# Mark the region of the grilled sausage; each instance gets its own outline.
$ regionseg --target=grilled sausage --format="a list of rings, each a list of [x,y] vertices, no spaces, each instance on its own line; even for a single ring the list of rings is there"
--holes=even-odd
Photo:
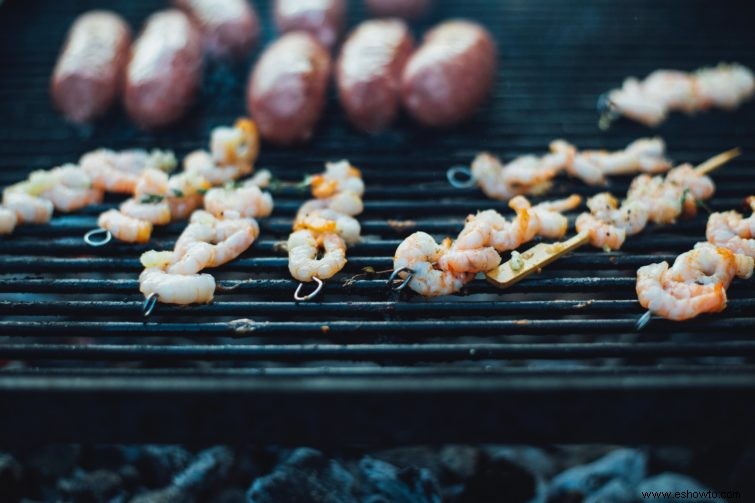
[[[202,68],[202,41],[200,32],[182,11],[174,9],[168,9],[154,14],[149,17],[140,36],[133,45],[127,71],[124,102],[127,111],[134,121],[146,128],[156,128],[165,126],[178,120],[187,112],[195,98],[201,82]]]
[[[276,25],[282,33],[299,30],[308,32],[327,48],[331,49],[337,41],[342,30],[346,13],[346,0],[275,0],[274,13]]]
[[[373,15],[380,17],[399,17],[407,19],[414,19],[420,17],[428,11],[432,4],[432,0],[365,0],[366,6]]]
[[[51,97],[56,108],[62,112],[65,117],[75,122],[87,122],[102,116],[119,96],[131,41],[131,34],[127,23],[117,14],[106,11],[92,11],[79,16],[70,29],[54,70],[51,82]]]
[[[319,42],[307,33],[301,32],[293,32],[283,36],[266,49],[253,69],[247,91],[247,102],[249,110],[256,122],[262,137],[274,143],[289,144],[304,141],[310,138],[324,106],[331,62],[329,54]]]
[[[460,122],[472,115],[489,94],[495,77],[496,55],[495,45],[490,34],[480,25],[470,22],[457,20],[445,22],[437,26],[426,35],[422,44],[407,62],[402,78],[402,94],[405,107],[416,120],[427,126],[440,127],[450,126]]]
[[[186,11],[203,32],[206,52],[212,57],[225,58],[242,58],[250,52],[258,40],[260,33],[260,23],[256,12],[248,0],[173,0],[174,5]]]
[[[386,127],[397,115],[401,101],[400,87],[402,70],[412,51],[413,41],[408,27],[403,21],[396,19],[366,21],[358,26],[344,43],[337,65],[336,74],[340,102],[353,125],[368,132],[376,132]]]

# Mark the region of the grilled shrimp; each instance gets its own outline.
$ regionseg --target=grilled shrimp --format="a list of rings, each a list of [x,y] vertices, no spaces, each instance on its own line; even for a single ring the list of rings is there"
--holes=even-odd
[[[520,157],[505,165],[501,164],[500,160],[491,154],[485,153],[478,154],[471,166],[472,177],[476,180],[483,192],[489,197],[505,201],[522,194],[535,194],[542,193],[550,187],[551,181],[571,160],[574,153],[572,149],[565,149],[558,145],[554,145],[551,153],[541,157],[529,155]]]
[[[656,126],[666,119],[668,111],[679,110],[688,113],[707,109],[714,106],[725,109],[732,109],[751,97],[755,89],[755,80],[751,71],[742,65],[734,64],[722,64],[712,68],[703,68],[694,73],[689,73],[667,70],[654,71],[643,81],[633,78],[626,79],[621,89],[612,90],[608,95],[608,101],[614,111],[650,126]]]
[[[680,215],[693,216],[697,210],[697,201],[711,198],[716,187],[708,176],[697,173],[695,169],[687,163],[669,171],[665,178],[659,176],[651,177],[647,175],[640,175],[633,180],[627,194],[627,199],[641,203],[648,211],[648,219],[653,222],[663,224],[673,223]]]
[[[611,91],[608,95],[608,100],[612,109],[631,119],[651,127],[655,127],[661,123],[666,119],[668,111],[667,107],[661,102],[657,100],[648,99],[641,82],[637,79],[632,77],[625,80],[621,88]]]
[[[725,109],[734,109],[742,102],[750,98],[755,90],[755,79],[750,69],[738,64],[720,64],[716,67],[700,69],[696,74],[697,88],[697,100],[701,108],[715,106]]]
[[[509,206],[516,211],[516,216],[510,221],[494,210],[487,210],[467,217],[465,226],[453,244],[452,250],[468,250],[492,247],[499,252],[515,249],[524,243],[530,241],[537,235],[550,238],[561,238],[565,233],[569,222],[560,212],[572,209],[581,204],[581,198],[575,194],[565,199],[541,203],[533,207],[524,196],[516,196],[509,202]],[[486,257],[493,261],[493,254],[487,250]]]
[[[170,197],[166,198],[167,203],[168,203],[172,220],[181,220],[189,218],[193,212],[202,206],[203,202],[203,195],[199,194],[180,197]]]
[[[142,196],[166,196],[169,192],[169,175],[163,171],[155,169],[146,169],[140,174],[133,194],[137,197]]]
[[[170,274],[193,274],[205,268],[220,266],[232,260],[248,249],[259,234],[259,228],[255,220],[247,218],[241,218],[238,213],[228,211],[224,219],[219,219],[207,212],[199,210],[192,214],[190,222],[178,239],[174,248],[175,262],[166,269]]]
[[[668,276],[669,264],[665,262],[652,264],[638,268],[636,290],[640,304],[655,314],[671,320],[681,321],[693,318],[703,313],[719,312],[725,309],[727,301],[726,293],[722,284],[716,283],[702,284],[672,281]]]
[[[689,164],[685,163],[669,171],[666,177],[666,182],[677,185],[688,191],[696,200],[706,200],[712,197],[715,191],[715,186],[713,180],[706,175],[702,175],[697,172],[694,167]]]
[[[289,257],[289,270],[292,276],[299,281],[306,282],[312,281],[314,276],[322,280],[330,278],[340,271],[346,265],[346,244],[341,237],[333,233],[327,233],[316,235],[311,230],[299,230],[294,232],[289,236],[287,244]],[[319,250],[323,250],[322,257],[318,258]]]
[[[234,211],[238,213],[243,217],[253,218],[256,217],[267,217],[272,213],[273,207],[273,199],[269,192],[262,192],[257,185],[245,185],[238,188],[215,188],[211,189],[205,194],[204,201],[204,206],[206,210],[218,217],[222,216],[225,211]]]
[[[470,249],[463,249],[457,248],[452,245],[438,260],[438,265],[442,270],[454,273],[473,273],[489,271],[498,267],[501,261],[501,257],[496,249],[492,247],[486,247]]]
[[[171,216],[172,219],[185,219],[189,217],[193,211],[202,206],[205,191],[210,188],[210,183],[200,174],[183,172],[170,177],[168,181],[168,193],[167,202],[170,208]]]
[[[682,282],[692,282],[700,284],[720,283],[727,289],[734,277],[746,279],[753,274],[753,258],[744,255],[736,254],[730,250],[706,242],[696,243],[692,250],[679,255],[668,272],[670,280]]]
[[[670,161],[664,157],[665,145],[662,139],[658,138],[636,140],[623,150],[613,152],[593,150],[580,151],[574,157],[573,162],[566,165],[567,172],[572,176],[579,178],[586,183],[592,185],[604,185],[606,181],[606,176],[630,174],[639,172],[650,173],[658,173],[668,171],[671,166]],[[556,148],[563,148],[563,139],[554,142]]]
[[[233,127],[218,127],[212,130],[210,147],[214,163],[219,166],[239,166],[245,169],[250,168],[256,160],[259,153],[260,143],[258,130],[255,123],[248,119],[238,119]]]
[[[148,267],[141,274],[139,278],[140,291],[147,297],[155,293],[158,297],[158,301],[163,303],[178,304],[208,303],[212,301],[215,289],[215,279],[210,274],[193,274],[187,275],[171,274],[159,267]]]
[[[734,253],[728,249],[717,247],[709,243],[697,243],[693,250],[679,255],[670,269],[667,262],[644,266],[638,270],[636,290],[641,305],[656,314],[672,320],[685,320],[706,312],[719,312],[725,308],[727,300],[725,289],[729,286],[734,277],[747,278],[752,277],[754,258]]]
[[[48,200],[38,197],[32,196],[24,192],[12,190],[8,188],[3,193],[3,199],[2,203],[5,208],[15,213],[18,224],[43,224],[49,222],[52,216],[54,208],[52,203]]]
[[[144,243],[150,240],[153,227],[151,222],[125,215],[117,210],[111,209],[101,214],[98,219],[98,226],[109,231],[117,239],[125,242],[134,243]]]
[[[564,199],[543,202],[533,207],[523,196],[518,196],[511,200],[509,204],[514,210],[527,209],[529,214],[528,224],[526,233],[522,237],[522,243],[530,241],[536,236],[540,236],[553,239],[557,239],[564,236],[568,227],[568,219],[560,213],[574,209],[581,204],[581,197],[577,195],[572,195]]]
[[[155,202],[147,201],[140,199],[132,198],[123,202],[120,206],[120,211],[122,214],[132,218],[147,221],[154,225],[165,225],[171,222],[171,211],[167,200],[163,198]]]
[[[365,187],[361,177],[361,172],[346,160],[342,160],[337,162],[330,162],[326,163],[326,169],[324,173],[311,177],[310,181],[311,185],[312,195],[319,199],[331,197],[339,193],[349,192],[360,197],[363,195]]]
[[[220,185],[231,182],[251,173],[253,168],[251,164],[243,164],[221,165],[216,164],[210,153],[202,150],[197,150],[187,155],[184,159],[184,172],[188,174],[202,177],[212,185]]]
[[[0,235],[11,234],[14,230],[18,220],[15,211],[2,207],[0,207]]]
[[[627,235],[633,235],[642,231],[646,225],[648,218],[648,212],[640,202],[628,200],[619,206],[619,201],[609,193],[603,192],[587,200],[587,205],[590,211],[580,214],[576,221],[576,230],[581,233],[585,232],[589,233],[591,244],[596,247],[605,249],[618,250],[623,244]]]
[[[726,248],[736,253],[746,255],[751,257],[755,257],[755,219],[755,213],[746,218],[736,211],[729,211],[727,212],[715,213],[711,214],[708,220],[706,230],[706,237],[709,242],[717,246]],[[750,198],[751,203],[755,200]]]
[[[109,192],[133,194],[142,171],[149,168],[165,171],[170,171],[176,167],[176,160],[173,152],[156,150],[149,152],[137,149],[118,152],[107,149],[100,149],[83,155],[79,163],[81,167],[91,178],[93,187]]]
[[[448,252],[450,245],[448,239],[441,245],[437,244],[433,237],[423,232],[416,232],[402,241],[395,252],[394,261],[394,270],[408,268],[413,271],[413,276],[408,285],[412,290],[426,297],[431,297],[451,294],[459,291],[463,286],[474,278],[475,273],[458,273],[447,270],[442,270],[437,267],[444,254]],[[406,278],[408,273],[402,271],[399,276]]]
[[[28,179],[31,186],[46,186],[50,187],[40,193],[39,197],[49,200],[58,211],[68,212],[77,210],[90,205],[102,202],[103,190],[92,188],[91,178],[80,168],[73,164],[67,164],[48,171],[34,171]]]
[[[306,202],[302,205],[297,213],[293,226],[294,230],[308,229],[315,234],[336,233],[349,245],[355,244],[359,241],[361,232],[361,227],[358,221],[354,218],[348,215],[340,213],[328,207],[329,200],[314,199]]]

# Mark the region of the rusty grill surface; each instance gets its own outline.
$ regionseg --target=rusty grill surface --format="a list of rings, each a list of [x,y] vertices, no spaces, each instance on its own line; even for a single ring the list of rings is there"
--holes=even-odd
[[[471,123],[447,132],[422,131],[405,119],[377,138],[359,135],[348,127],[333,95],[312,144],[298,149],[264,149],[258,165],[292,182],[322,169],[323,161],[347,158],[362,169],[366,185],[362,243],[348,250],[349,263],[315,302],[295,305],[286,257],[275,244],[287,237],[294,212],[308,194],[294,189],[276,190],[274,216],[261,221],[262,236],[241,258],[212,272],[221,286],[213,304],[186,308],[161,305],[145,323],[137,281],[142,251],[169,248],[185,224],[179,222],[157,230],[146,247],[118,243],[92,250],[81,239],[102,211],[119,202],[114,198],[76,214],[56,216],[50,225],[20,227],[12,237],[0,239],[0,359],[8,361],[0,372],[0,439],[13,443],[23,431],[43,440],[275,441],[297,443],[383,443],[433,441],[575,441],[690,440],[702,427],[717,439],[751,439],[755,385],[755,295],[752,280],[733,283],[726,312],[679,324],[654,319],[640,335],[633,325],[642,312],[634,293],[634,272],[640,265],[673,258],[704,238],[706,213],[671,227],[653,227],[632,238],[621,253],[579,250],[505,292],[477,279],[460,295],[428,300],[408,293],[397,297],[385,288],[386,275],[364,275],[364,268],[390,270],[394,248],[409,233],[421,229],[439,237],[457,234],[467,213],[490,208],[512,213],[475,189],[452,189],[444,179],[447,167],[467,163],[481,149],[509,158],[545,151],[550,140],[562,137],[582,148],[621,148],[638,137],[660,134],[674,160],[696,163],[737,145],[745,154],[714,174],[718,192],[709,204],[713,211],[740,208],[755,176],[755,106],[750,102],[734,113],[712,111],[691,119],[677,113],[655,132],[622,119],[607,133],[597,129],[596,97],[631,75],[643,76],[660,67],[688,70],[729,60],[755,67],[752,6],[748,2],[594,1],[441,1],[432,18],[415,26],[415,35],[442,18],[460,16],[480,20],[497,36],[501,62],[493,100]],[[50,110],[47,81],[65,32],[77,13],[102,5],[97,1],[9,2],[0,7],[0,186],[14,183],[31,171],[74,161],[93,148],[173,148],[179,156],[206,145],[210,129],[244,113],[243,91],[252,57],[239,66],[209,65],[200,103],[180,127],[157,134],[140,133],[118,110],[91,130],[71,128]],[[148,14],[164,3],[140,0],[114,6],[137,29]],[[598,191],[563,177],[548,197]],[[268,41],[274,36],[267,3],[257,1]],[[624,195],[630,178],[616,178],[609,190]],[[351,27],[362,18],[361,5],[352,2]]]

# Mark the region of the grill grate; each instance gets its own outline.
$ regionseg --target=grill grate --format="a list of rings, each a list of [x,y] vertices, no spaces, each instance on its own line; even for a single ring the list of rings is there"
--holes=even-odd
[[[259,441],[288,443],[482,441],[691,441],[704,427],[709,440],[752,440],[752,406],[755,395],[755,294],[747,281],[734,282],[727,311],[680,325],[655,319],[640,335],[632,331],[642,312],[634,296],[634,270],[652,261],[669,260],[703,238],[706,214],[672,227],[649,229],[615,254],[582,249],[506,292],[478,280],[462,295],[429,300],[389,294],[383,278],[354,278],[363,268],[388,269],[399,239],[417,229],[441,236],[458,232],[467,213],[503,206],[473,190],[452,190],[445,181],[445,168],[470,161],[480,148],[510,157],[545,150],[550,140],[561,136],[581,147],[616,149],[651,131],[622,120],[607,134],[597,130],[596,97],[629,75],[643,76],[660,66],[689,70],[727,60],[755,67],[755,47],[749,22],[755,9],[745,0],[715,7],[710,2],[624,1],[593,0],[576,7],[569,0],[443,2],[421,29],[444,17],[461,16],[482,20],[498,38],[502,63],[494,99],[472,123],[446,133],[419,130],[405,120],[377,138],[362,137],[349,129],[333,97],[312,144],[298,149],[264,149],[259,164],[283,179],[296,180],[320,170],[324,161],[347,158],[362,169],[367,186],[363,224],[364,242],[350,249],[347,269],[328,283],[319,301],[297,305],[291,299],[295,285],[275,244],[287,237],[293,215],[307,194],[289,188],[276,194],[274,216],[261,222],[261,239],[241,258],[213,272],[221,285],[237,287],[219,291],[214,304],[187,308],[160,305],[148,322],[142,321],[138,255],[147,249],[171,247],[183,224],[157,229],[149,246],[115,244],[99,249],[88,248],[80,238],[116,200],[55,220],[48,227],[21,226],[13,237],[0,241],[0,360],[12,361],[0,370],[0,439],[8,444],[30,433],[40,441]],[[0,15],[0,186],[15,182],[31,171],[71,161],[93,148],[171,147],[180,155],[204,146],[211,128],[244,113],[243,90],[251,58],[238,68],[212,64],[207,73],[201,103],[180,128],[152,135],[139,132],[117,111],[95,129],[72,129],[51,112],[47,92],[49,74],[61,42],[75,15],[102,2],[61,0],[40,5],[7,0]],[[748,104],[735,113],[711,112],[692,120],[676,114],[660,128],[674,160],[696,162],[737,145],[745,154],[715,174],[719,194],[709,203],[715,211],[740,207],[755,175],[755,106]],[[120,3],[117,8],[136,27],[164,2],[143,0]],[[562,178],[551,197],[596,191]],[[615,179],[609,189],[624,194],[630,179]],[[351,25],[363,16],[357,2],[352,2]],[[264,20],[269,20],[268,2],[257,2]]]

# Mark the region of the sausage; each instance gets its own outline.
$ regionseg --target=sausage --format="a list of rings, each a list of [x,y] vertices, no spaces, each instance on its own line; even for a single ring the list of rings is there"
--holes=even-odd
[[[496,73],[496,51],[494,42],[490,34],[478,24],[466,21],[455,20],[442,23],[430,31],[425,37],[423,42],[406,64],[402,78],[402,96],[405,107],[416,120],[425,125],[435,127],[444,127],[456,124],[470,117],[483,102],[490,93]]]
[[[124,100],[126,110],[133,120],[143,127],[152,129],[165,126],[178,120],[187,112],[193,102],[200,87],[203,62],[203,54],[201,33],[184,13],[174,8],[155,13],[148,18],[141,34],[132,47],[131,55],[127,70]]]
[[[114,13],[106,11],[91,11],[78,17],[70,29],[65,43],[57,61],[52,77],[50,91],[54,106],[69,120],[81,123],[91,121],[103,115],[111,106],[120,94],[131,38],[130,28],[122,18]]]
[[[247,55],[257,43],[260,33],[260,22],[256,12],[248,0],[173,0],[174,5],[186,11],[203,32],[206,51],[210,56],[225,59],[240,59]]]
[[[346,0],[275,0],[274,15],[276,25],[282,33],[299,30],[308,32],[327,48],[331,49],[336,43],[343,28],[346,12]]]
[[[402,71],[413,49],[413,40],[407,24],[397,18],[388,20],[374,20],[363,22],[353,31],[344,44],[336,68],[336,77],[340,102],[352,124],[359,128],[369,132],[376,132],[386,127],[397,115],[401,102],[401,77]]]
[[[407,19],[415,19],[420,17],[428,11],[432,4],[432,0],[365,0],[366,8],[374,15],[380,17],[399,17]]]
[[[292,32],[281,37],[266,49],[253,69],[247,91],[247,103],[250,112],[257,124],[262,137],[274,143],[285,145],[304,141],[309,139],[324,107],[331,63],[328,51],[314,38],[305,32]]]

